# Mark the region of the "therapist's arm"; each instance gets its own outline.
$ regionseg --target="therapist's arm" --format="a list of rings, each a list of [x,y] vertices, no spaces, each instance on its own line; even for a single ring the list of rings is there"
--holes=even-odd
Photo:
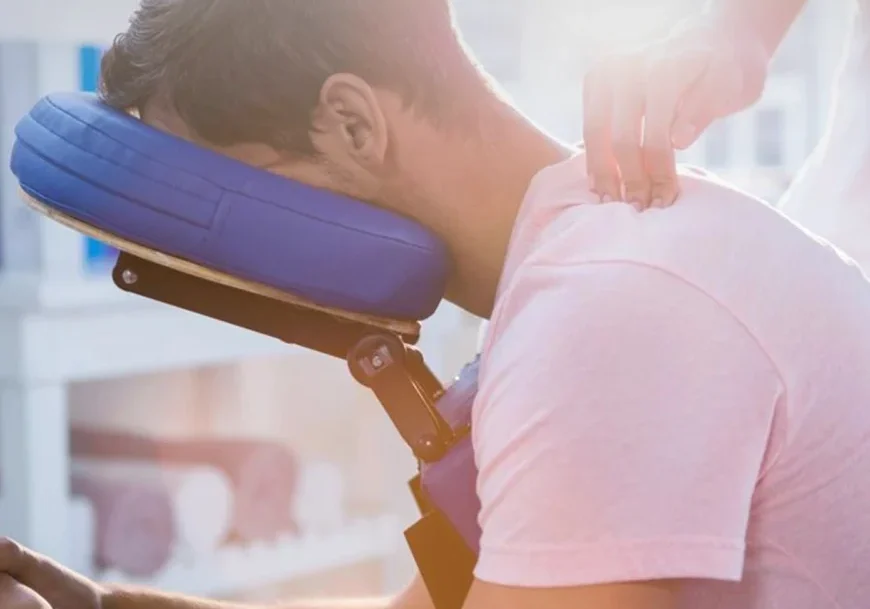
[[[431,599],[419,575],[401,594],[394,598],[350,599],[343,601],[328,600],[318,601],[305,601],[287,606],[283,609],[434,609]]]
[[[256,609],[255,605],[244,605],[164,593],[154,590],[122,586],[102,585],[74,572],[53,560],[30,550],[8,539],[0,539],[0,577],[11,578],[40,595],[55,609]],[[428,593],[421,580],[417,578],[405,591],[394,598],[310,601],[271,604],[271,609],[433,609]]]
[[[427,591],[418,577],[405,591],[396,597],[341,599],[307,600],[271,605],[269,609],[434,609]],[[136,590],[119,588],[110,591],[103,601],[100,609],[263,609],[262,606],[232,604],[163,594],[154,591]]]
[[[806,0],[711,0],[709,7],[709,14],[716,18],[720,18],[739,27],[751,28],[765,46],[771,58],[778,48],[796,19],[806,4]]]
[[[676,152],[692,146],[713,122],[743,110],[755,103],[763,92],[771,60],[790,27],[805,4],[805,0],[710,0],[706,11],[682,21],[667,38],[628,53],[621,53],[598,62],[587,74],[584,89],[584,138],[588,173],[592,189],[604,200],[626,200],[641,207],[670,205],[681,192],[676,166]]]
[[[233,604],[202,599],[188,598],[149,591],[133,590],[118,590],[104,600],[102,609],[266,609],[263,605],[251,605]],[[359,599],[331,599],[303,601],[296,603],[279,603],[270,605],[270,609],[407,609],[403,606],[395,603],[395,599],[365,598]]]

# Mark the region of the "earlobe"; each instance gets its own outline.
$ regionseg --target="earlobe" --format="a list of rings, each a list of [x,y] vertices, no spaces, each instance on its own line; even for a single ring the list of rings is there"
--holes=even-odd
[[[362,165],[383,164],[387,152],[388,134],[386,120],[378,99],[371,86],[359,77],[349,74],[335,74],[328,78],[322,88],[315,127],[319,130],[331,132],[340,138],[347,152],[357,159]]]

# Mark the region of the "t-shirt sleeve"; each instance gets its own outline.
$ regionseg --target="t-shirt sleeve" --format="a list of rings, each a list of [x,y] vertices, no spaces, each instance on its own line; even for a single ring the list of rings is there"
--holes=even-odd
[[[763,467],[774,413],[783,396],[779,374],[754,336],[728,309],[700,289],[667,272],[631,263],[591,263],[573,267],[541,267],[525,270],[494,316],[490,349],[484,360],[473,422],[473,439],[479,471],[481,549],[475,576],[484,581],[510,586],[553,587],[683,578],[735,581],[741,578],[753,492]]]

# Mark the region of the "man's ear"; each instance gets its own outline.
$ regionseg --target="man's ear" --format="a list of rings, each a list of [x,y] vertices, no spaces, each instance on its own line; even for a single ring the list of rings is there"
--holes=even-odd
[[[321,89],[319,101],[313,117],[313,138],[327,137],[328,141],[325,145],[334,150],[336,146],[340,147],[341,153],[348,156],[364,167],[373,168],[382,164],[386,158],[389,140],[388,128],[384,113],[378,98],[371,86],[362,79],[351,74],[342,73],[330,76]]]

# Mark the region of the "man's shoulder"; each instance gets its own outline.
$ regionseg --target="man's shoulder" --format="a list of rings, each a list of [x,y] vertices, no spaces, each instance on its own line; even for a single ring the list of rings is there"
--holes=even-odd
[[[529,242],[527,251],[517,254],[523,258],[514,266],[505,287],[532,281],[545,269],[560,268],[559,282],[564,285],[584,280],[588,273],[573,273],[571,269],[579,269],[591,264],[602,265],[602,273],[616,263],[637,265],[667,273],[701,285],[711,285],[716,278],[740,271],[748,281],[751,273],[764,273],[764,259],[770,255],[773,244],[778,243],[789,249],[789,230],[779,218],[764,218],[776,212],[753,208],[762,204],[725,200],[720,196],[705,200],[699,195],[681,202],[670,208],[639,211],[624,203],[596,205],[585,204],[567,207]]]
[[[711,239],[717,236],[732,244],[741,240],[744,248],[759,237],[756,227],[764,227],[766,240],[793,230],[788,221],[764,202],[712,175],[695,169],[683,169],[681,179],[682,194],[676,203],[666,208],[641,211],[624,202],[598,204],[575,160],[549,168],[539,176],[521,215],[516,232],[526,237],[514,245],[528,251],[515,253],[529,261],[557,255],[563,263],[595,258],[655,258],[665,254],[691,257],[700,244],[714,245]]]
[[[527,308],[528,315],[543,308],[564,308],[563,316],[574,315],[581,303],[600,296],[603,289],[619,290],[621,298],[631,301],[648,298],[651,292],[672,290],[673,283],[682,283],[725,308],[742,321],[748,321],[746,314],[761,307],[777,307],[793,290],[783,269],[822,256],[813,240],[768,205],[717,180],[704,176],[686,175],[683,198],[670,208],[639,211],[624,203],[565,205],[524,245],[526,250],[514,252],[514,262],[503,282],[498,309],[509,312]]]

